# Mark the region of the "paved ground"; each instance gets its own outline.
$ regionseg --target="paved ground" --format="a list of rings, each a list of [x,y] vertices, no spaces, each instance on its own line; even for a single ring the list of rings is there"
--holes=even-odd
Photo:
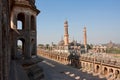
[[[82,72],[80,69],[72,68],[73,67],[63,65],[51,60],[43,58],[44,60],[38,64],[40,65],[38,66],[42,66],[44,70],[45,80],[107,80],[105,79],[101,79],[96,76],[92,76],[92,74],[87,74],[86,72]]]
[[[13,60],[12,59],[11,64],[10,69],[11,67],[10,71],[9,80],[29,80],[29,77],[28,79],[27,75],[25,71],[20,64]]]

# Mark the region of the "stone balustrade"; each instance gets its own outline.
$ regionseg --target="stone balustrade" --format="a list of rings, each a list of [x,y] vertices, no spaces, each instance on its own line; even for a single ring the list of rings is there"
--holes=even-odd
[[[107,59],[99,57],[98,59],[98,57],[88,56],[81,55],[80,58],[79,62],[77,59],[76,61],[73,59],[72,58],[70,62],[68,59],[68,56],[70,55],[63,53],[59,53],[50,51],[42,50],[38,50],[39,55],[43,57],[45,57],[60,63],[65,65],[70,64],[73,62],[74,62],[78,63],[75,65],[80,66],[81,66],[82,71],[85,71],[89,73],[93,73],[93,75],[100,75],[98,76],[102,78],[105,77],[109,80],[112,79],[118,80],[117,79],[119,80],[120,78],[120,62],[118,61]]]
[[[116,60],[112,61],[109,59],[110,60],[105,59],[107,60],[100,58],[102,59],[97,58],[93,58],[82,56],[81,55],[81,60],[89,61],[90,62],[94,62],[95,60],[96,63],[101,62],[104,64],[111,65],[116,67],[116,66],[120,67],[120,62],[118,61],[114,61]]]
[[[39,53],[40,56],[48,58],[60,63],[63,64],[67,65],[69,63],[67,57],[68,57],[67,54],[62,54],[61,56],[58,52],[58,54],[54,52],[44,51],[46,50],[40,50],[40,55]]]

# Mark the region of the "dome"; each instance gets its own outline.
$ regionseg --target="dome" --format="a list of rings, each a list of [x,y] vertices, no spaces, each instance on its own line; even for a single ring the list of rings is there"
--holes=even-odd
[[[58,46],[64,46],[64,40],[61,40],[58,44]]]

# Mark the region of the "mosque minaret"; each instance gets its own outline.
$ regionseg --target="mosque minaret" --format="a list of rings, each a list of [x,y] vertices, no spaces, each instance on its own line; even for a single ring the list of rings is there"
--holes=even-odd
[[[68,29],[68,22],[67,19],[64,23],[64,45],[67,46],[68,46],[69,42],[69,38]]]
[[[86,52],[87,50],[87,35],[86,28],[85,26],[83,31],[84,37],[84,45]]]

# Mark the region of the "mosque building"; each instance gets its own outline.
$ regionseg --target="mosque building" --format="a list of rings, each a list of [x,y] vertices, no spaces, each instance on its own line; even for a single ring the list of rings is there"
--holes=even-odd
[[[86,28],[85,26],[83,31],[84,33],[84,42],[83,40],[84,44],[79,43],[75,40],[74,39],[71,41],[69,41],[69,34],[68,27],[68,23],[67,19],[64,23],[64,40],[63,38],[59,41],[57,46],[54,50],[57,52],[62,53],[68,53],[66,54],[75,53],[86,53],[87,51],[87,34],[86,31],[87,33]]]

